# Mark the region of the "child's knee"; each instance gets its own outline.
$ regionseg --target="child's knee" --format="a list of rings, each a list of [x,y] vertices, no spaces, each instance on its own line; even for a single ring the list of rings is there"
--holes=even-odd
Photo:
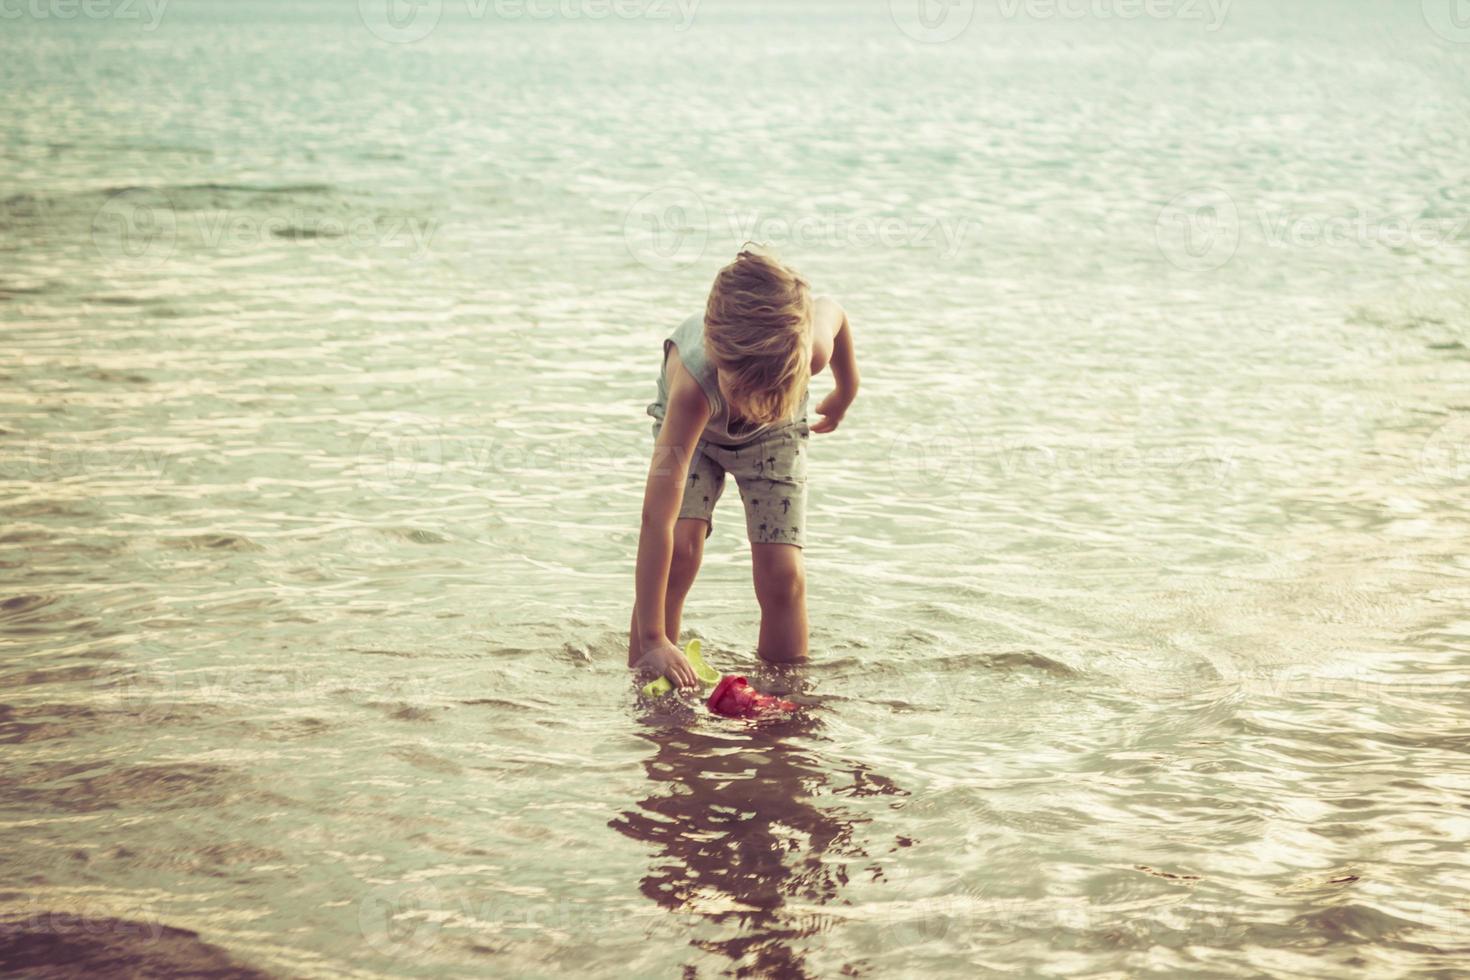
[[[762,606],[791,607],[804,602],[806,590],[806,578],[804,569],[800,562],[784,562],[766,569],[759,577],[757,585],[758,599]]]
[[[671,562],[671,577],[686,577],[691,576],[698,571],[702,556],[702,540],[688,536],[676,536],[674,541]]]

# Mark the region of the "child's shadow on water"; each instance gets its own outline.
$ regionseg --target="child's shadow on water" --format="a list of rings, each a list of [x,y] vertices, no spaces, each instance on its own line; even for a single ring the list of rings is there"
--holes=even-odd
[[[851,865],[874,878],[883,874],[858,831],[871,820],[840,800],[844,797],[908,794],[890,781],[853,760],[821,760],[810,743],[823,740],[819,716],[808,706],[789,718],[757,724],[712,719],[686,724],[664,724],[638,733],[655,747],[643,764],[651,782],[649,795],[609,822],[616,831],[652,846],[653,859],[640,890],[659,906],[679,915],[674,927],[700,949],[728,957],[740,975],[809,977],[803,940],[827,925],[817,907],[840,903]]]

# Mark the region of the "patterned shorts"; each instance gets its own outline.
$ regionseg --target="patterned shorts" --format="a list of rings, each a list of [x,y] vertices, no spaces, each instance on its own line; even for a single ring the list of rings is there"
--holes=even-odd
[[[710,533],[714,508],[723,491],[727,472],[734,477],[743,501],[749,540],[753,543],[777,543],[803,547],[805,532],[807,453],[810,431],[806,421],[776,427],[752,442],[733,448],[700,440],[691,461],[679,515],[679,519],[700,519],[707,523],[706,537]],[[657,422],[653,429],[656,438],[660,427]]]

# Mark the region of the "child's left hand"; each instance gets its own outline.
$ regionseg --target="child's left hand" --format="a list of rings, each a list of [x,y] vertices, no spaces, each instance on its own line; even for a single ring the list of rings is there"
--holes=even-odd
[[[810,426],[811,431],[815,433],[829,433],[837,429],[853,399],[850,395],[840,390],[834,390],[819,403],[814,411],[823,418]]]

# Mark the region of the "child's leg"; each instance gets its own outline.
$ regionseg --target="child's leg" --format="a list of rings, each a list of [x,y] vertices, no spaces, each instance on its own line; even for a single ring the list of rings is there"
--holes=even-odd
[[[745,510],[748,537],[751,542],[754,585],[761,612],[758,653],[767,662],[805,661],[808,651],[808,630],[802,545],[805,539],[807,425],[804,421],[770,432],[755,445],[731,453],[722,465],[737,478]]]
[[[705,519],[681,518],[675,521],[672,557],[665,599],[665,634],[675,645],[679,645],[679,634],[683,604],[698,572],[709,524]],[[635,666],[639,657],[637,612],[635,608],[630,624],[629,649],[629,666]]]
[[[675,524],[672,559],[665,601],[665,632],[670,641],[678,646],[683,604],[700,568],[705,541],[709,528],[709,523],[702,519],[680,518]]]
[[[752,543],[752,564],[755,590],[761,610],[758,653],[764,661],[781,663],[806,660],[808,650],[808,624],[805,596],[805,578],[802,548],[787,544]]]

